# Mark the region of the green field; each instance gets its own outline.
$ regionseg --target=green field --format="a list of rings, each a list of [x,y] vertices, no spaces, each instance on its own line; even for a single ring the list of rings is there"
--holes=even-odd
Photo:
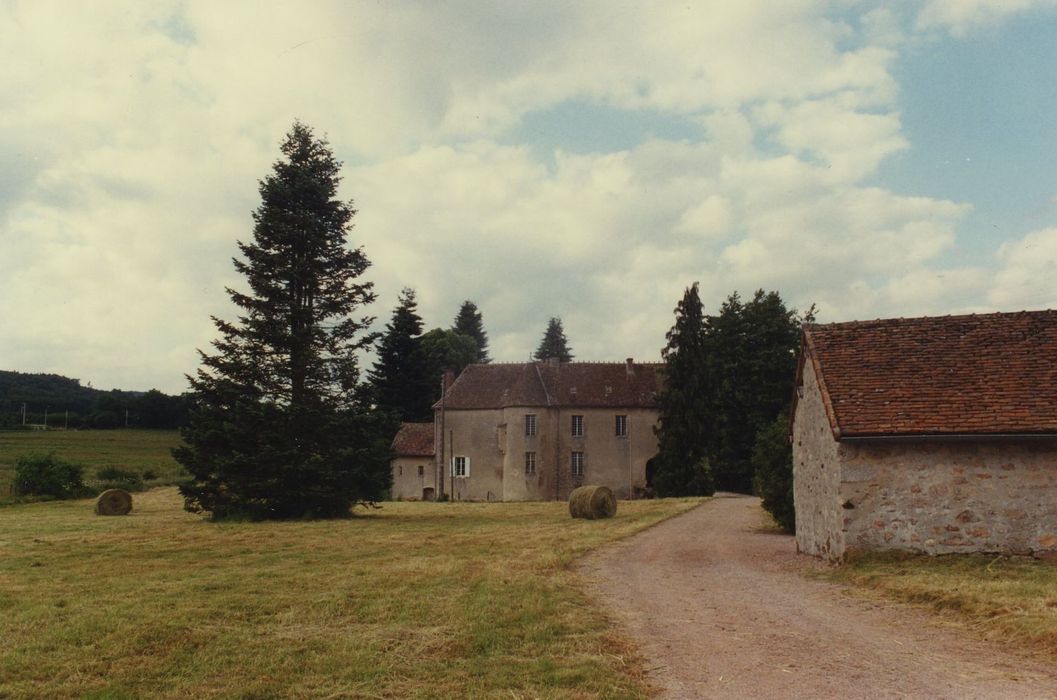
[[[181,469],[169,452],[181,442],[178,431],[170,430],[119,429],[121,430],[47,431],[0,431],[0,498],[9,495],[14,466],[18,458],[26,454],[55,452],[62,459],[85,466],[86,479],[91,479],[99,468],[116,467],[140,472],[151,470],[159,476],[157,483],[172,483],[182,475]]]
[[[162,488],[135,495],[134,513],[123,517],[95,517],[90,500],[13,505],[0,512],[0,697],[123,697],[580,698],[645,698],[644,666],[588,597],[570,563],[587,551],[693,507],[700,499],[622,502],[614,520],[571,521],[565,503],[388,503],[343,521],[211,523],[183,511],[175,488]]]

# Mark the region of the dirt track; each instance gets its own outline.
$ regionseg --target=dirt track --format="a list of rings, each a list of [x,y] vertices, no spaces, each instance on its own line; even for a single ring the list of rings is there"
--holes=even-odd
[[[928,613],[899,605],[867,602],[844,595],[840,586],[804,578],[800,573],[814,565],[811,559],[796,555],[793,538],[764,531],[766,519],[755,498],[733,496],[717,498],[692,511],[587,557],[580,569],[647,657],[651,680],[666,698],[1057,698],[1057,671],[950,627],[940,626]]]

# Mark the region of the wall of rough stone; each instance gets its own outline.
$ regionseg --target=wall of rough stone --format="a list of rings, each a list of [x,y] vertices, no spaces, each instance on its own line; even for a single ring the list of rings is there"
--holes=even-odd
[[[1026,554],[1057,551],[1057,442],[1011,441],[984,442],[900,442],[842,443],[841,510],[844,516],[845,542],[848,551],[886,548],[921,551],[933,554],[964,552],[996,552]]]
[[[415,457],[401,456],[393,459],[391,464],[392,468],[393,480],[391,495],[392,499],[410,499],[423,500],[424,489],[433,488],[436,495],[436,479],[434,458],[430,456]],[[419,476],[419,466],[423,467],[423,475]]]
[[[796,515],[796,538],[799,551],[832,560],[839,560],[844,553],[843,512],[841,506],[839,443],[834,439],[813,366],[808,358],[802,374],[802,383],[794,417],[792,433],[793,442],[794,500]]]

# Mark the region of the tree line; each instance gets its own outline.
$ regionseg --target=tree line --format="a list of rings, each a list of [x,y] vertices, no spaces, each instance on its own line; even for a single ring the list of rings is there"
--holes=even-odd
[[[57,428],[80,429],[86,428],[107,429],[127,426],[141,428],[174,429],[180,426],[185,418],[188,404],[186,397],[168,395],[155,389],[145,392],[122,391],[118,390],[105,391],[82,385],[79,380],[55,374],[27,373],[0,370],[0,428],[17,428],[23,425],[44,425]]]
[[[814,305],[802,314],[786,306],[778,292],[759,290],[746,302],[735,292],[724,301],[716,314],[706,316],[696,283],[687,289],[675,308],[675,321],[662,354],[666,371],[665,387],[659,396],[658,456],[653,460],[653,483],[658,495],[709,495],[717,489],[762,495],[766,507],[782,526],[792,530],[792,456],[788,438],[788,410],[793,392],[801,326],[814,320]]]

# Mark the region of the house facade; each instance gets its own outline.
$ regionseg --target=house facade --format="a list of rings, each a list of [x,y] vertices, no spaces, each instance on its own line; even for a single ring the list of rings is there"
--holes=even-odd
[[[1057,552],[1057,311],[1030,312],[871,321],[808,326],[804,330],[791,429],[798,550],[835,561],[859,550],[898,549],[930,553],[987,552],[1042,555]]]
[[[552,362],[470,365],[446,389],[436,405],[433,427],[433,481],[407,481],[405,465],[414,456],[401,454],[400,435],[394,445],[394,498],[423,498],[419,489],[433,488],[437,497],[442,493],[455,500],[502,501],[566,499],[573,488],[584,483],[607,485],[622,499],[642,495],[647,487],[646,462],[657,453],[657,439],[653,430],[657,423],[656,395],[660,388],[660,365],[635,363],[630,359],[623,363],[564,363]]]

